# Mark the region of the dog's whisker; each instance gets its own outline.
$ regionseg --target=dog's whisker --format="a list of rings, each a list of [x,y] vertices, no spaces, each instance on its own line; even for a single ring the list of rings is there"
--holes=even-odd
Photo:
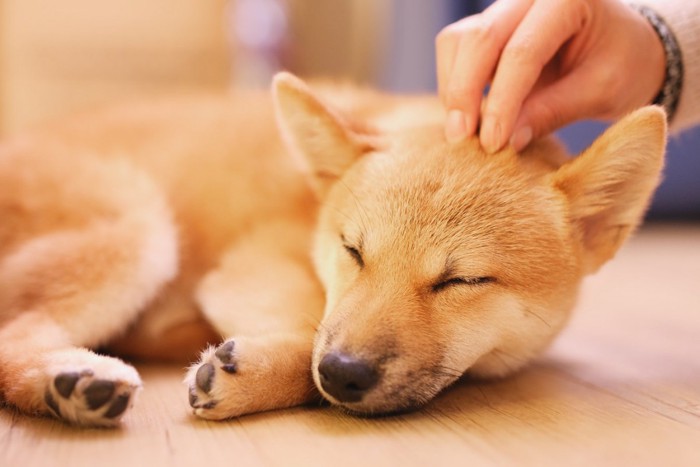
[[[506,359],[507,358],[512,357],[512,355],[500,349],[495,349],[490,353],[510,372],[514,372],[517,368],[510,364]]]
[[[530,308],[527,307],[523,308],[524,312],[529,314],[535,317],[548,327],[552,328],[551,324],[541,316],[530,309]]]
[[[446,377],[454,379],[461,377],[463,373],[461,372],[456,371],[452,370],[448,370],[434,369],[432,372],[433,375],[437,377]]]

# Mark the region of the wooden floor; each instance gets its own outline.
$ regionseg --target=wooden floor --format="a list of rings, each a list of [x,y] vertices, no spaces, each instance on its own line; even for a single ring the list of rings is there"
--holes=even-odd
[[[212,423],[194,419],[189,413],[181,368],[139,366],[146,385],[136,407],[127,415],[121,430],[75,429],[53,420],[25,418],[7,408],[0,410],[0,466],[229,466],[385,466],[502,465],[533,466],[700,466],[700,225],[674,226],[659,225],[644,229],[603,271],[586,282],[577,312],[567,330],[539,362],[515,377],[500,382],[460,382],[422,411],[409,415],[378,419],[353,418],[326,407],[303,408],[255,415],[222,423]]]

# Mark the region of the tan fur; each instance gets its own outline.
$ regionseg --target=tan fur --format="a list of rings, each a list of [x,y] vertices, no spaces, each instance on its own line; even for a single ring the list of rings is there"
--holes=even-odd
[[[568,163],[560,146],[549,140],[538,141],[519,156],[508,149],[488,157],[474,139],[451,147],[442,138],[443,112],[434,98],[389,96],[350,87],[322,86],[312,90],[291,75],[282,74],[275,80],[273,105],[265,94],[238,93],[228,97],[195,97],[122,108],[78,118],[5,142],[0,151],[0,389],[5,399],[26,412],[50,413],[77,424],[113,425],[120,419],[119,400],[132,402],[140,384],[135,370],[124,362],[86,349],[106,348],[132,358],[191,359],[196,351],[223,338],[224,344],[206,349],[186,377],[195,414],[212,420],[303,403],[322,395],[340,404],[323,389],[317,366],[327,352],[340,352],[370,363],[382,378],[360,401],[340,403],[349,410],[376,413],[420,406],[466,371],[483,376],[506,375],[536,356],[565,324],[582,277],[607,262],[639,223],[660,175],[665,139],[664,112],[652,107],[640,110],[613,127],[580,157]],[[482,284],[435,285],[454,278],[490,278]],[[99,385],[111,388],[107,398],[95,408]],[[345,247],[354,247],[362,256],[362,267]],[[77,380],[68,397],[65,380]],[[275,111],[283,138],[278,138]]]

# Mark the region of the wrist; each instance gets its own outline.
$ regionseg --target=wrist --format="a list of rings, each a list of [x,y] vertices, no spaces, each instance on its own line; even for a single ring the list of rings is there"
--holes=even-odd
[[[642,16],[653,31],[663,51],[663,79],[652,102],[665,108],[669,122],[673,119],[677,109],[683,82],[683,60],[678,42],[672,31],[658,13],[646,6],[630,3],[629,6],[635,10]]]

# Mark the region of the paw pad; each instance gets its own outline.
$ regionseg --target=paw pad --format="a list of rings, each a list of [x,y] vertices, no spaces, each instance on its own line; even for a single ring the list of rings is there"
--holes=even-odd
[[[228,341],[220,346],[216,351],[215,355],[222,363],[221,369],[226,372],[230,374],[236,373],[237,369],[236,365],[233,360],[233,353],[235,346],[235,341]]]
[[[235,342],[231,340],[220,345],[212,352],[205,355],[194,373],[193,384],[190,385],[188,398],[190,406],[196,409],[210,409],[216,407],[217,401],[210,396],[216,379],[217,368],[226,373],[233,374],[237,372],[237,367],[234,356]]]
[[[81,374],[77,372],[60,373],[54,380],[54,385],[58,393],[64,398],[69,398],[74,389],[76,384],[80,378]]]
[[[92,410],[100,408],[112,398],[115,390],[115,383],[111,381],[98,379],[93,381],[88,387],[84,389],[83,393],[88,406]]]
[[[69,371],[60,373],[54,377],[52,382],[45,392],[44,401],[54,415],[72,422],[84,424],[109,426],[115,424],[120,416],[127,410],[140,383],[136,375],[134,382],[130,382],[103,378],[96,378],[92,370],[85,370],[80,372]]]
[[[212,384],[215,373],[215,369],[213,364],[209,363],[205,363],[198,368],[196,375],[196,384],[198,388],[206,394],[210,394]]]

